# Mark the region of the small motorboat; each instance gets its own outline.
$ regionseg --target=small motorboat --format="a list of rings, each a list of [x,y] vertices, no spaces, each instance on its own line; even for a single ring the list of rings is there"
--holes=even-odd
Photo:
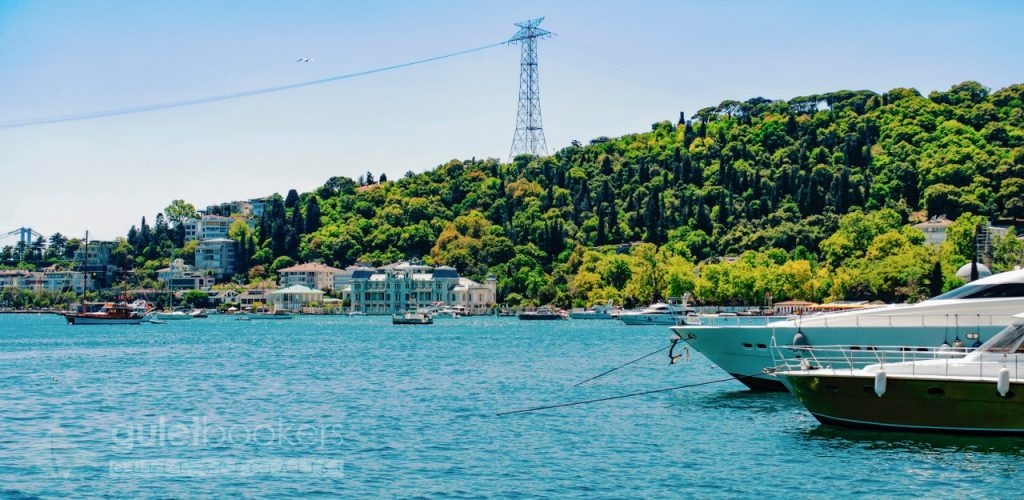
[[[433,322],[432,316],[428,312],[422,311],[407,311],[402,314],[392,314],[392,323],[396,325],[421,325],[432,324]]]

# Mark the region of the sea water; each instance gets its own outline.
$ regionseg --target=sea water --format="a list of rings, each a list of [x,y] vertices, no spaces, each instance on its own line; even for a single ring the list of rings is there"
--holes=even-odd
[[[696,352],[670,366],[666,350],[577,387],[580,381],[667,346],[670,331],[666,327],[626,326],[614,320],[520,322],[515,318],[475,317],[436,320],[432,326],[393,326],[388,317],[306,316],[291,320],[237,321],[231,316],[132,326],[70,326],[54,315],[0,315],[0,498],[359,497],[787,497],[806,498],[856,496],[951,497],[1017,497],[1024,439],[852,431],[821,426],[787,393],[751,393]],[[634,393],[682,385],[692,387],[628,398],[501,415],[511,411]]]

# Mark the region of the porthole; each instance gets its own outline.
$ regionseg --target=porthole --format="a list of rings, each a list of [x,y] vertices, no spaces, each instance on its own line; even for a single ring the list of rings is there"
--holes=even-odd
[[[840,391],[839,387],[832,385],[828,385],[826,389],[829,392],[833,394],[838,394]]]
[[[939,387],[931,387],[927,389],[927,394],[930,396],[937,397],[941,397],[945,395],[945,390]]]
[[[746,342],[742,344],[745,349],[750,349],[754,346],[750,343],[746,343]]]

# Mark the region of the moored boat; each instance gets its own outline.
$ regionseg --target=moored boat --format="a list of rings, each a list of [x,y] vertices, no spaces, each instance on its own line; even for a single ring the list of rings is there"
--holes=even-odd
[[[839,357],[826,355],[829,351],[816,347],[794,348],[801,356],[799,363],[790,361],[783,370],[774,373],[816,419],[825,424],[860,428],[967,433],[1024,434],[1024,314],[1016,317],[1012,323],[981,346],[967,354],[950,349],[901,350],[886,355],[880,350],[870,353],[877,363],[860,368],[848,361],[870,354],[862,350],[851,356],[849,348]],[[917,355],[924,353],[932,358],[927,360],[899,361],[910,353]]]
[[[189,320],[193,319],[193,316],[183,311],[161,311],[150,313],[150,317],[157,320],[166,321]]]
[[[392,323],[396,325],[424,325],[433,323],[432,316],[428,312],[422,311],[405,311],[404,313],[392,315]]]
[[[564,320],[568,318],[562,311],[556,310],[548,306],[543,306],[534,310],[520,311],[517,315],[520,320]]]
[[[68,312],[63,314],[69,324],[76,325],[141,324],[144,315],[135,310],[131,305],[122,303],[106,303],[97,311],[90,311]]]
[[[638,311],[628,311],[618,314],[617,318],[627,325],[677,325],[688,315],[695,315],[697,312],[688,306],[688,300],[685,298],[670,298],[664,302],[658,302],[650,305]]]
[[[610,299],[602,304],[594,304],[592,307],[584,309],[574,309],[569,312],[570,319],[617,319],[619,312],[614,306],[614,300]]]
[[[279,310],[264,312],[258,312],[247,315],[248,319],[257,320],[262,320],[266,319],[271,320],[277,320],[292,319],[294,315],[289,310],[279,309]]]
[[[677,325],[671,329],[698,352],[754,390],[786,390],[777,378],[765,374],[764,370],[779,364],[771,348],[773,344],[837,345],[857,346],[862,349],[895,345],[936,347],[958,341],[975,347],[990,338],[1011,322],[1014,315],[1024,311],[1024,270],[996,274],[977,280],[926,301],[907,305],[892,305],[816,315],[794,316],[784,320],[769,322],[761,326],[739,325],[706,326],[700,325]]]

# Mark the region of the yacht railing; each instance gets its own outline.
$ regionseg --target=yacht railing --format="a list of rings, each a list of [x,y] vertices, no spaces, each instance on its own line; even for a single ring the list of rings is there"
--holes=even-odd
[[[868,365],[879,364],[908,363],[892,374],[954,377],[962,379],[996,379],[999,369],[1007,367],[1012,383],[1024,383],[1024,356],[1018,354],[996,353],[984,353],[971,359],[970,363],[962,362],[963,358],[975,349],[970,347],[929,347],[885,346],[862,348],[855,346],[789,346],[773,346],[774,368],[767,369],[768,372],[811,370],[834,375],[848,375]],[[917,362],[930,361],[926,365]],[[935,360],[944,361],[938,364]]]
[[[824,313],[819,315],[795,316],[792,319],[799,324],[804,320],[811,321],[816,325],[829,326],[897,327],[939,326],[962,327],[991,326],[1003,326],[1009,324],[1013,318],[1013,314],[910,314],[895,312],[891,314],[863,314],[837,315],[833,313]]]
[[[907,362],[940,359],[961,359],[973,349],[968,347],[938,347],[878,346],[863,347],[846,345],[826,346],[788,346],[773,346],[773,357],[778,370],[819,369],[848,372],[872,364],[900,363]]]

